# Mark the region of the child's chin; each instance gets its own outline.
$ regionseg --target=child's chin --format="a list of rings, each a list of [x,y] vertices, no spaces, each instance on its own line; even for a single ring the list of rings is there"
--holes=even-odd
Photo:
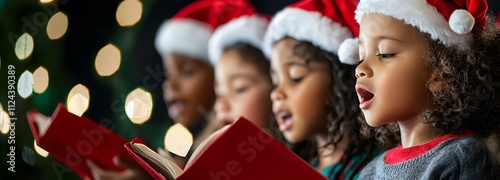
[[[287,132],[283,132],[284,136],[287,141],[288,142],[293,144],[301,142],[303,139],[296,137],[293,132],[289,131],[285,131]]]
[[[377,127],[387,124],[383,121],[370,119],[366,118],[366,121],[369,126],[373,127]]]

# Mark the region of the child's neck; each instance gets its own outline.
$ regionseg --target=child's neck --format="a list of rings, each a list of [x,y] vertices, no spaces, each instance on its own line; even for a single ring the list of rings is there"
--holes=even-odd
[[[328,135],[326,134],[321,134],[323,135],[318,135],[316,136],[316,140],[318,147],[317,149],[318,153],[318,163],[317,170],[321,172],[323,169],[333,164],[335,164],[339,162],[344,154],[345,149],[347,148],[348,142],[348,135],[346,134],[338,144],[334,147],[333,144],[330,144],[325,147],[325,144],[327,144],[329,140]]]
[[[411,147],[427,143],[438,137],[442,136],[443,134],[442,132],[435,128],[432,124],[428,123],[423,123],[421,119],[416,117],[406,120],[398,121],[401,137],[402,147],[405,148]]]

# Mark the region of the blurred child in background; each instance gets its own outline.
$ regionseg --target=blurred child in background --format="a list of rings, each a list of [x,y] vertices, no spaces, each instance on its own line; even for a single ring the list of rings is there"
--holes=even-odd
[[[211,61],[215,67],[215,76],[216,82],[215,87],[217,98],[215,106],[216,119],[219,123],[220,127],[232,123],[240,117],[244,117],[260,128],[267,129],[270,127],[270,120],[272,116],[272,103],[269,96],[272,89],[272,82],[269,74],[270,70],[270,64],[261,50],[264,34],[269,20],[265,17],[251,12],[249,14],[239,17],[233,17],[231,21],[217,28],[210,40],[209,45],[209,52]],[[247,2],[247,9],[254,9]]]

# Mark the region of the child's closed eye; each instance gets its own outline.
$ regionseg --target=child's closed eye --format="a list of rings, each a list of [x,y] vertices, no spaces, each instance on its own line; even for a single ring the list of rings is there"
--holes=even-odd
[[[387,59],[392,57],[396,55],[394,54],[385,54],[381,53],[376,55],[380,58],[378,59]]]
[[[298,83],[300,82],[305,78],[303,76],[301,77],[293,77],[289,79],[294,83]]]
[[[195,70],[195,68],[191,67],[186,67],[182,68],[181,72],[181,76],[184,77],[190,77],[194,74]]]
[[[248,90],[248,86],[241,86],[243,87],[238,87],[234,89],[234,92],[237,94],[243,93],[247,91]]]

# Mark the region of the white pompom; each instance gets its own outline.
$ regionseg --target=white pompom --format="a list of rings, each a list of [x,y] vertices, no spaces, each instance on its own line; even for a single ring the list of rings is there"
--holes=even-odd
[[[359,59],[359,44],[358,46],[359,39],[357,38],[351,38],[344,40],[339,47],[338,54],[338,55],[340,62],[345,63],[343,64],[355,65]]]
[[[475,19],[474,18],[468,11],[461,9],[459,10],[455,10],[451,15],[449,19],[449,24],[451,29],[455,32],[459,34],[465,34],[469,32],[473,29],[475,23]]]

